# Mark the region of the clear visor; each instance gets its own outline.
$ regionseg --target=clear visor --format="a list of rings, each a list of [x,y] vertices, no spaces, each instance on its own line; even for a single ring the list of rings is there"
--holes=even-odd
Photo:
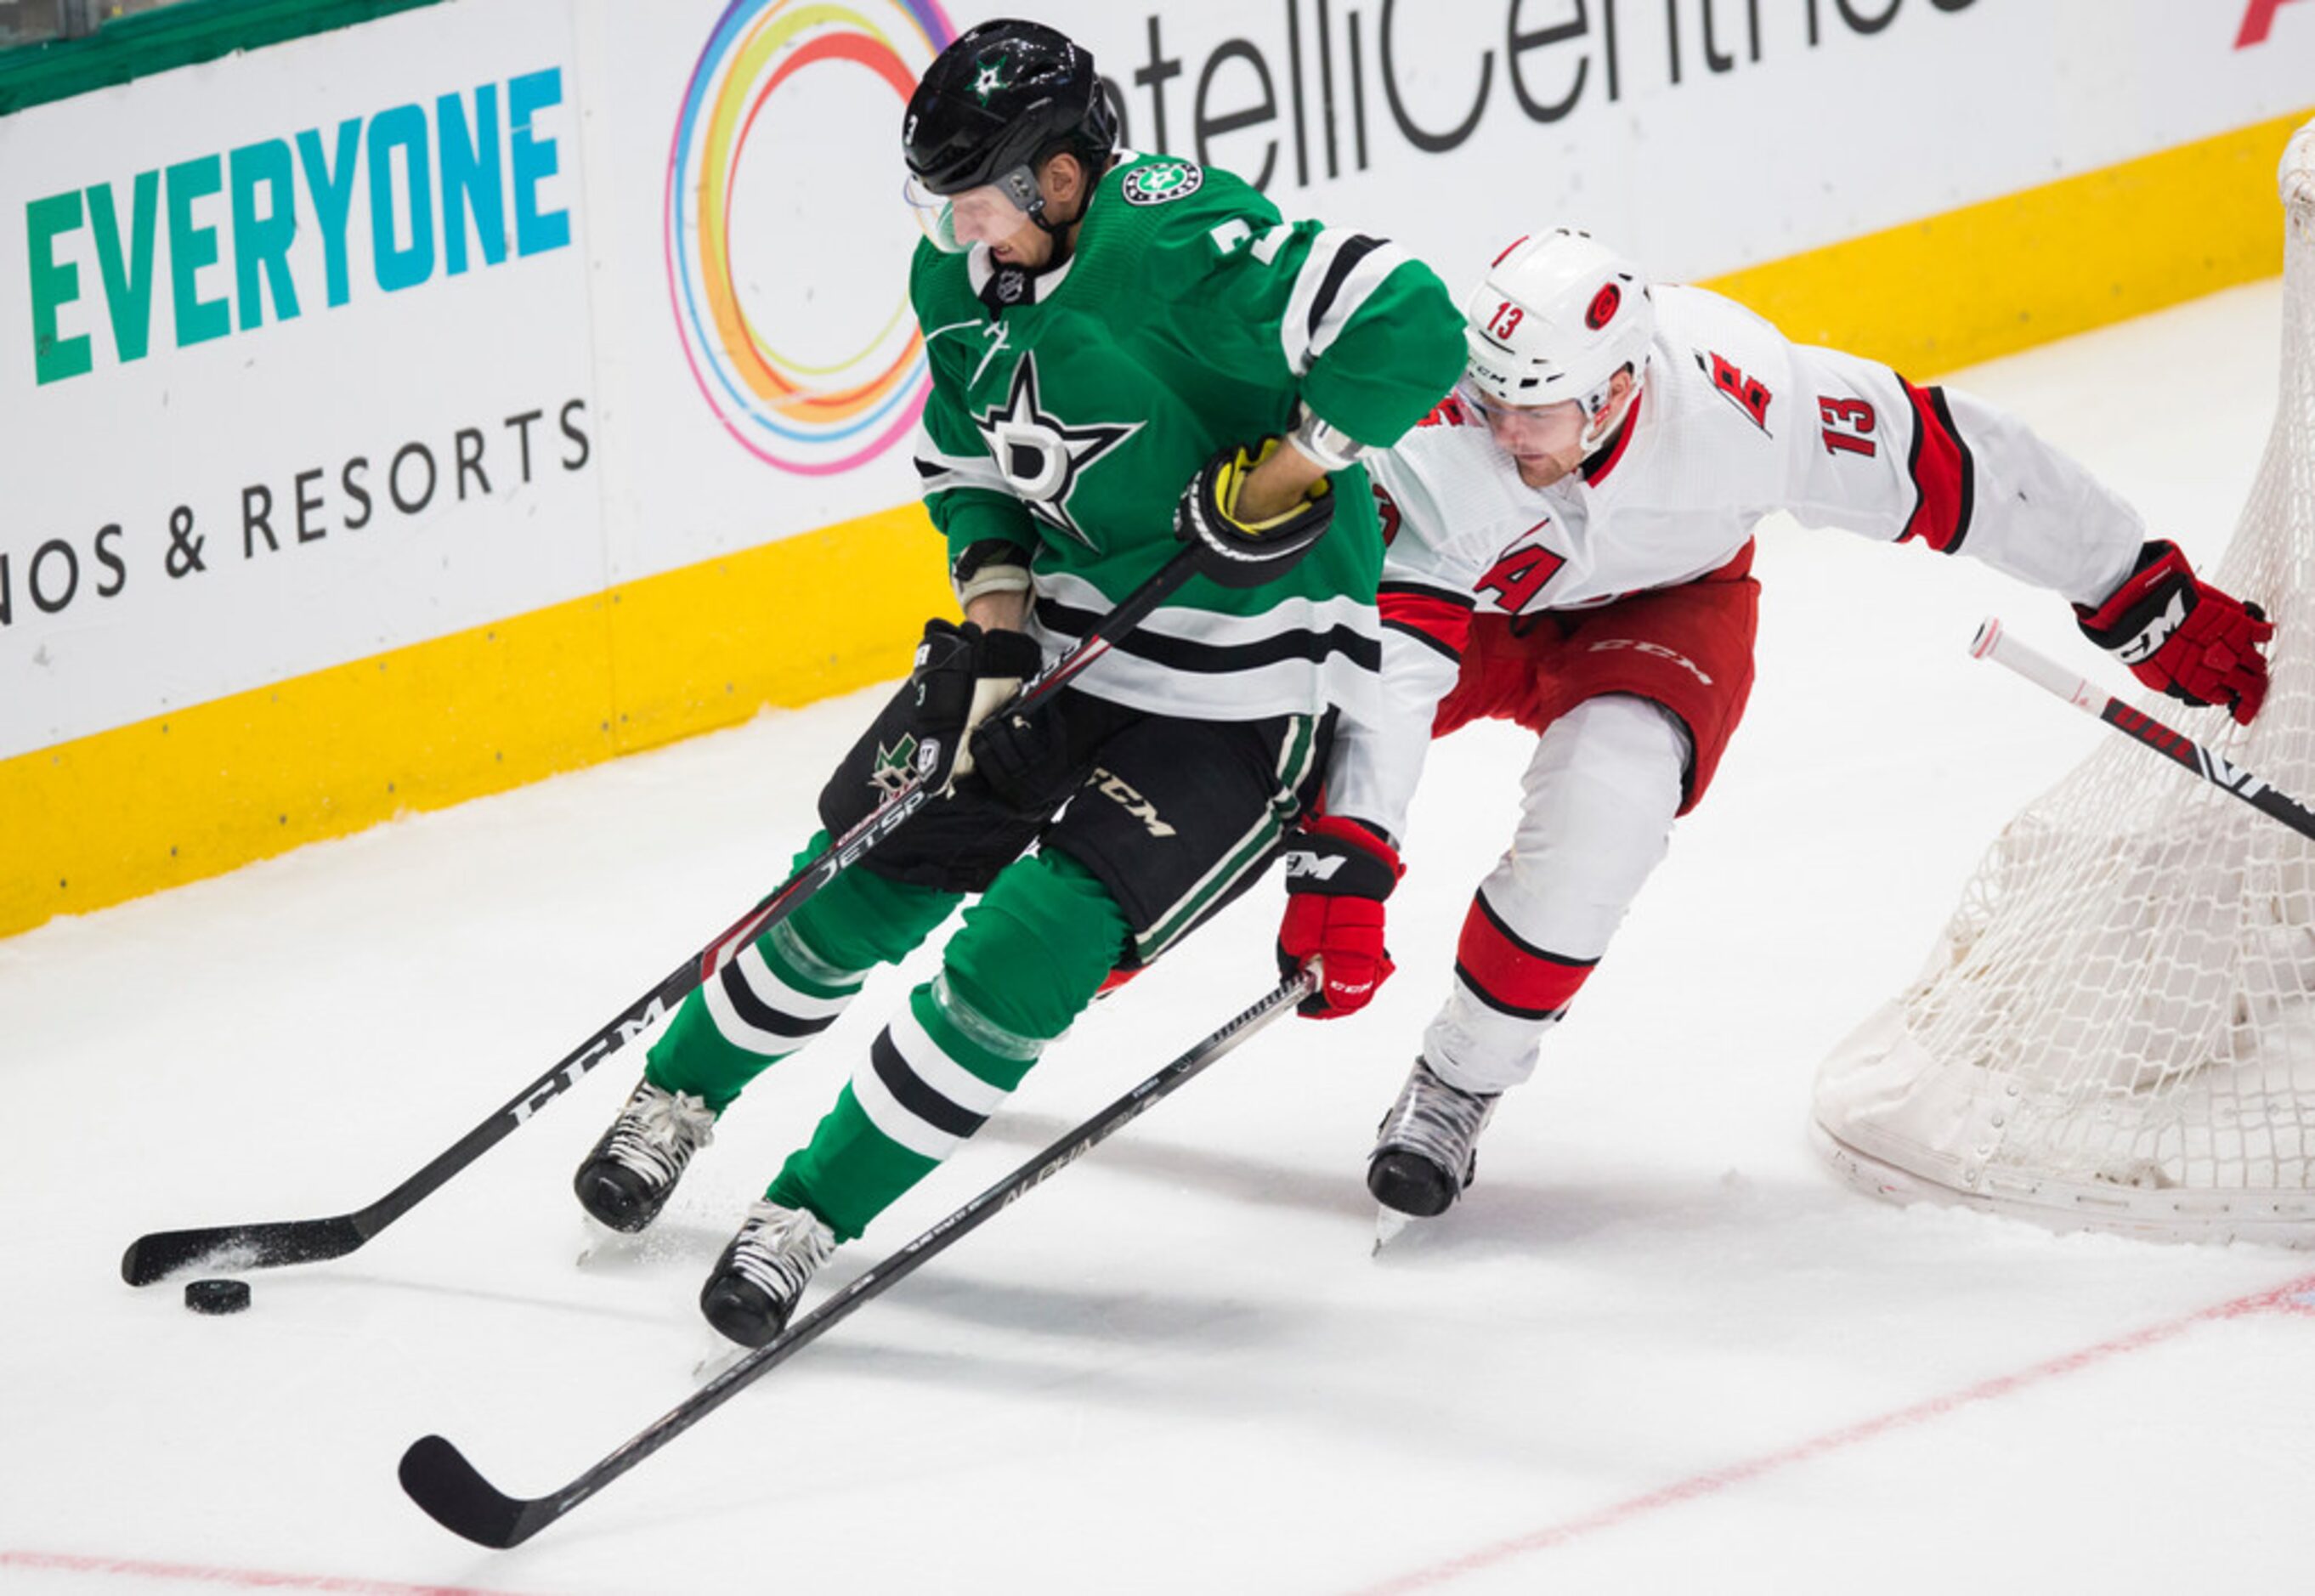
[[[1581,405],[1573,400],[1532,406],[1512,405],[1495,397],[1467,375],[1455,390],[1457,398],[1480,421],[1504,436],[1543,438],[1553,433],[1582,430],[1583,421]]]
[[[1004,175],[996,182],[952,195],[936,194],[913,174],[904,183],[904,193],[920,229],[944,253],[962,253],[974,244],[1001,243],[1032,223],[1030,208],[1038,197],[1033,178],[1024,166]]]

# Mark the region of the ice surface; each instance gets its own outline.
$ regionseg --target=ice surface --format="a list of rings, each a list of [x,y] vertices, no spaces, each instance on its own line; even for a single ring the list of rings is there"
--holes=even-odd
[[[1965,562],[1786,528],[1763,538],[1761,669],[1748,725],[1531,1084],[1498,1113],[1467,1203],[1375,1256],[1362,1160],[1444,982],[1466,895],[1507,836],[1523,738],[1478,727],[1435,751],[1393,916],[1400,976],[1359,1020],[1279,1024],[523,1548],[492,1555],[445,1535],[395,1487],[400,1450],[438,1429],[512,1492],[555,1487],[681,1398],[708,1341],[692,1299],[721,1242],[918,970],[881,977],[838,1031],[750,1090],[653,1234],[576,1259],[586,1243],[567,1182],[640,1062],[617,1060],[356,1255],[254,1277],[252,1311],[212,1320],[118,1280],[121,1247],[149,1228],[337,1213],[380,1196],[706,939],[778,878],[824,771],[877,696],[871,693],[303,852],[0,944],[6,1323],[0,1362],[0,1591],[92,1592],[253,1588],[352,1592],[1835,1592],[2305,1590],[2315,1558],[2315,1322],[2288,1297],[2223,1311],[2315,1272],[2315,1260],[2257,1248],[2166,1248],[1862,1200],[1815,1163],[1803,1135],[1817,1060],[1915,968],[1981,849],[2011,812],[2107,732],[1965,652],[1981,615],[2099,670],[2061,605]],[[2231,531],[2273,403],[2277,288],[2266,284],[1966,374],[2133,497],[2155,526],[2207,561]],[[1083,1023],[980,1137],[829,1268],[838,1285],[1268,989],[1277,887],[1269,885]]]

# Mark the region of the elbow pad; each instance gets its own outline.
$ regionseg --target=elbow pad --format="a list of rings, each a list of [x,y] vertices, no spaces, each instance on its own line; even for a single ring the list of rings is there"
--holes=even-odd
[[[1364,446],[1346,432],[1327,423],[1306,404],[1301,406],[1299,418],[1289,439],[1295,448],[1315,464],[1330,474],[1345,470],[1363,451]]]

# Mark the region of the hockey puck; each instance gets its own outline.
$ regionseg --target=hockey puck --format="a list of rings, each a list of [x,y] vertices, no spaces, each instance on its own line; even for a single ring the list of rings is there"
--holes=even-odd
[[[184,1290],[185,1306],[193,1312],[208,1315],[226,1315],[242,1311],[251,1304],[251,1291],[247,1282],[239,1280],[205,1279],[189,1282]]]

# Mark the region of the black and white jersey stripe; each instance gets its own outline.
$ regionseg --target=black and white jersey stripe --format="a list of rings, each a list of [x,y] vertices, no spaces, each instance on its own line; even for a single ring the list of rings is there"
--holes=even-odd
[[[1077,678],[1075,686],[1090,695],[1153,713],[1233,722],[1310,713],[1332,704],[1352,709],[1370,705],[1377,696],[1382,654],[1379,619],[1373,607],[1355,598],[1339,596],[1323,600],[1291,597],[1254,616],[1231,615],[1177,603],[1158,610]],[[1063,573],[1040,572],[1031,629],[1051,656],[1071,644],[1111,606],[1111,600],[1089,581]]]

